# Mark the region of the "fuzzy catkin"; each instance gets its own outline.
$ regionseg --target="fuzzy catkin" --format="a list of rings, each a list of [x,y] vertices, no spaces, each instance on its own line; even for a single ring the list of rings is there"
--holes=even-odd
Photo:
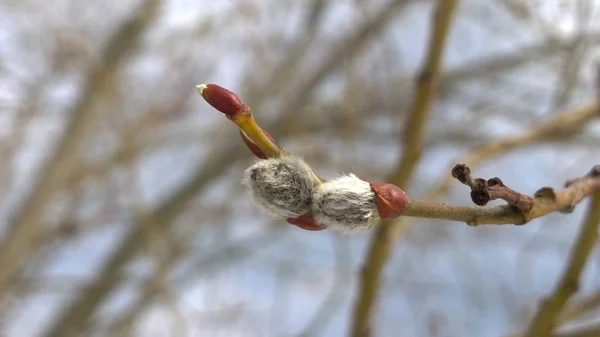
[[[311,168],[301,158],[291,155],[285,155],[280,157],[260,160],[246,170],[244,176],[243,183],[248,187],[255,202],[262,208],[271,214],[277,217],[288,218],[295,218],[309,211],[315,182]]]
[[[377,211],[375,200],[375,195],[371,188],[369,183],[360,179],[353,174],[345,175],[324,183],[314,189],[312,201],[312,213],[317,223],[333,230],[345,233],[358,233],[368,231],[379,219],[379,215]]]

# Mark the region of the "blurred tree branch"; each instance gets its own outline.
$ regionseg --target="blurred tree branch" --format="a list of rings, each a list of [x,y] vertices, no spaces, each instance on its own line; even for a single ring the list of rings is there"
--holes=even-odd
[[[420,158],[425,136],[425,128],[437,87],[441,69],[442,60],[453,17],[457,6],[457,0],[440,0],[431,21],[431,31],[428,54],[421,73],[416,81],[417,91],[414,102],[405,126],[405,137],[401,161],[397,168],[391,175],[390,182],[405,189]],[[391,254],[396,240],[392,235],[394,225],[392,221],[384,221],[376,230],[372,237],[371,243],[361,276],[357,299],[355,303],[351,330],[354,337],[371,336],[371,327],[374,305],[378,292],[381,274],[387,257]]]
[[[335,254],[335,275],[332,280],[331,289],[319,307],[314,312],[309,321],[297,336],[300,337],[307,337],[319,335],[319,332],[323,330],[331,320],[335,313],[336,309],[340,308],[344,298],[344,292],[345,274],[342,272],[351,268],[351,261],[349,257],[350,248],[345,240],[339,237],[332,237]]]
[[[582,328],[576,329],[570,329],[574,331],[572,331],[557,333],[553,334],[552,337],[595,337],[600,336],[600,324],[596,323]]]
[[[103,56],[101,65],[91,70],[81,96],[68,115],[70,118],[64,135],[53,157],[49,159],[46,166],[40,171],[42,175],[28,199],[24,202],[11,224],[9,230],[0,244],[0,296],[5,295],[10,282],[21,267],[23,262],[27,259],[39,233],[39,224],[43,216],[46,206],[56,190],[62,186],[74,168],[78,159],[79,147],[86,138],[94,124],[99,111],[92,109],[99,94],[110,86],[115,72],[121,60],[131,52],[136,45],[136,41],[157,11],[159,0],[149,0],[144,2],[138,13],[122,26],[109,42]]]
[[[216,269],[233,262],[252,257],[257,252],[277,242],[283,232],[276,226],[272,231],[268,231],[240,240],[236,240],[201,257],[193,263],[189,273],[177,277],[176,282],[176,286],[183,286],[194,281],[198,276],[198,271],[205,275],[209,271]],[[123,333],[133,326],[136,321],[155,300],[160,294],[156,291],[153,279],[159,277],[163,274],[170,272],[176,262],[189,250],[184,247],[180,247],[183,249],[175,249],[171,251],[169,257],[162,262],[157,268],[154,277],[146,282],[142,289],[139,297],[131,304],[127,310],[119,315],[118,319],[114,320],[105,330],[112,334]]]
[[[556,318],[560,313],[563,307],[570,297],[578,290],[579,284],[579,277],[593,248],[598,236],[598,225],[600,222],[600,192],[597,192],[592,199],[585,219],[581,227],[579,235],[573,245],[570,257],[560,280],[556,288],[550,296],[541,303],[538,311],[532,320],[528,329],[525,335],[528,337],[541,337],[550,336],[555,323]]]

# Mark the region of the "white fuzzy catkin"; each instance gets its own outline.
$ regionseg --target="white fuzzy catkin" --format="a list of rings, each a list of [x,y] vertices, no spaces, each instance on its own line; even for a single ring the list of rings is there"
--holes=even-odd
[[[330,229],[340,232],[350,234],[364,232],[370,229],[379,219],[375,201],[375,195],[371,188],[369,183],[360,179],[353,174],[345,175],[324,183],[314,189],[312,201],[312,213],[317,223]]]
[[[271,158],[258,161],[245,171],[243,182],[249,188],[254,201],[262,208],[276,217],[289,218],[295,218],[305,213],[310,210],[311,200],[314,188],[313,174],[311,169],[301,158],[291,155],[285,155],[278,158]]]

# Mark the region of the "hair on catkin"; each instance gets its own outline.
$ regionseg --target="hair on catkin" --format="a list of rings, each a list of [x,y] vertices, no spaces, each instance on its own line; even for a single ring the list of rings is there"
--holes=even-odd
[[[353,174],[345,175],[324,183],[314,189],[312,203],[312,209],[313,215],[317,223],[333,230],[345,233],[357,233],[369,230],[379,219],[379,215],[376,207],[375,198],[375,194],[372,190],[369,183],[360,179]]]
[[[271,158],[258,161],[249,168],[245,170],[243,182],[249,189],[254,201],[262,208],[271,214],[277,217],[288,218],[295,218],[309,211],[315,182],[311,168],[301,158],[291,155],[284,155],[277,158]]]

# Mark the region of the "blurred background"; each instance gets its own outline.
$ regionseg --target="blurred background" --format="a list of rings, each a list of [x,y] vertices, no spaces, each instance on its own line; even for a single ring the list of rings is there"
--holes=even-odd
[[[52,1],[1,0],[0,15],[0,336],[209,336],[345,336],[349,334],[360,274],[372,233],[345,237],[329,231],[309,232],[272,219],[253,205],[240,183],[243,170],[255,160],[240,140],[236,127],[202,100],[194,88],[197,83],[216,83],[236,92],[253,109],[256,119],[286,149],[304,157],[325,179],[350,171],[369,181],[384,181],[399,160],[404,119],[414,97],[414,82],[427,50],[430,23],[436,1],[412,0],[197,0]],[[427,128],[425,151],[408,191],[413,198],[423,198],[450,175],[450,168],[477,147],[526,132],[556,114],[587,104],[594,98],[595,67],[600,55],[600,0],[462,0],[459,4],[445,50],[440,87]],[[553,214],[523,226],[469,226],[451,221],[419,219],[400,239],[386,267],[373,323],[373,336],[507,336],[526,327],[540,299],[551,290],[559,277],[585,208],[582,203],[572,215]],[[490,158],[473,168],[476,177],[498,176],[510,186],[529,195],[542,186],[561,187],[565,180],[585,174],[600,158],[600,122],[587,120],[582,126]],[[595,249],[583,274],[581,289],[573,301],[594,303],[560,329],[566,333],[600,322],[600,259]],[[454,184],[438,200],[471,206],[467,187]]]

